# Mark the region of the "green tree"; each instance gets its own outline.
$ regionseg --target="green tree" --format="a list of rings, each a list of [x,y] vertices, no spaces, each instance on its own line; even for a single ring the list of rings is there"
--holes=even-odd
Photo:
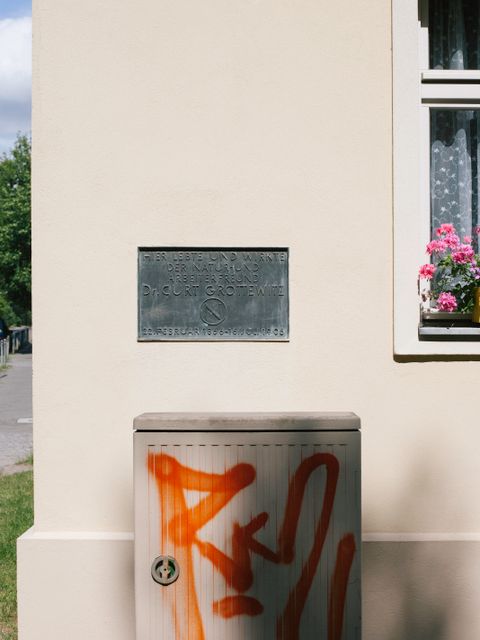
[[[13,148],[9,154],[4,154],[0,159],[0,315],[4,315],[6,321],[10,323],[21,323],[30,324],[31,320],[31,143],[27,136],[19,134]]]

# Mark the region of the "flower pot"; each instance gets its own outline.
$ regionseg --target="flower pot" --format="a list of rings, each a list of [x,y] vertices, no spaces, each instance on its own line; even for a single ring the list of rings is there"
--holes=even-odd
[[[478,324],[480,324],[480,287],[476,287],[474,291],[474,297],[475,303],[472,315],[472,322]]]
[[[472,321],[472,313],[468,312],[461,312],[453,311],[455,312],[440,311],[433,308],[431,309],[422,311],[422,319],[426,321],[450,321],[448,320],[457,321]]]

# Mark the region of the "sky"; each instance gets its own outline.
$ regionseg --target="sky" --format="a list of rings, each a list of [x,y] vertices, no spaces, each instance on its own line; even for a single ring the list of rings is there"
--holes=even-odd
[[[18,132],[30,135],[31,125],[31,0],[0,0],[0,154],[11,149],[13,145]]]

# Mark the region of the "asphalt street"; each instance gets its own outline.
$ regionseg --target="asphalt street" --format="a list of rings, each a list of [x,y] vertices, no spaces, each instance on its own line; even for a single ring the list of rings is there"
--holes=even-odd
[[[10,356],[8,368],[0,370],[0,475],[3,469],[27,457],[32,452],[32,354],[16,354]]]

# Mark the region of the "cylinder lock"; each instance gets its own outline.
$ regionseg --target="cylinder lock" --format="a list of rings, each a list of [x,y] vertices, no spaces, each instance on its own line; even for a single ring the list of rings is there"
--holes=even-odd
[[[164,586],[169,585],[176,581],[179,576],[179,567],[177,561],[172,556],[158,556],[153,562],[151,568],[151,574],[154,581]]]

